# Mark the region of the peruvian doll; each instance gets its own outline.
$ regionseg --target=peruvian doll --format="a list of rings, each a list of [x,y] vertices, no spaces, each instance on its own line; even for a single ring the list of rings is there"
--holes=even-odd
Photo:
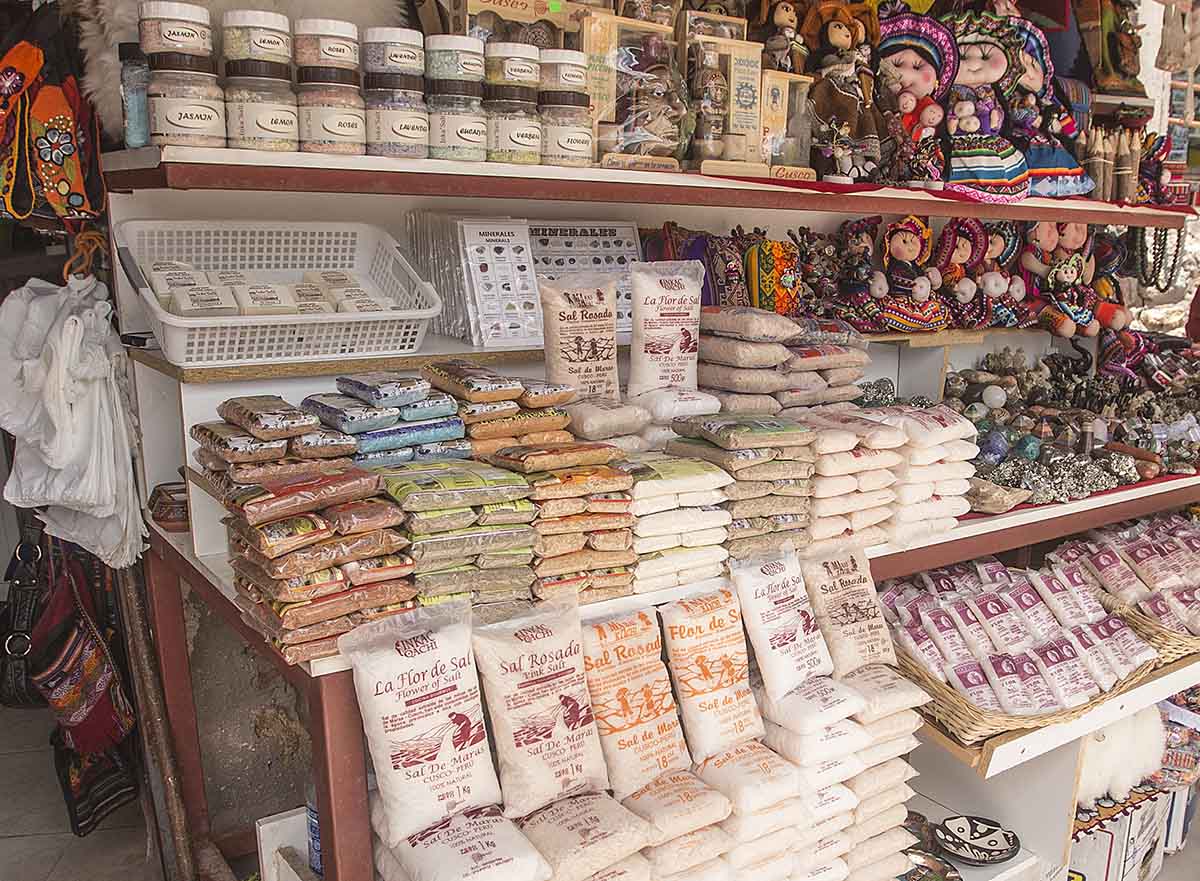
[[[1095,309],[1098,299],[1094,290],[1082,281],[1084,270],[1084,260],[1082,254],[1074,253],[1069,256],[1052,262],[1046,277],[1046,303],[1039,313],[1038,324],[1059,337],[1073,337],[1076,333],[1090,337],[1099,334],[1100,324],[1095,315]]]
[[[1122,240],[1103,232],[1097,232],[1093,237],[1093,274],[1091,284],[1097,295],[1096,316],[1102,327],[1114,331],[1121,331],[1127,327],[1131,319],[1131,314],[1124,304],[1117,273],[1124,265],[1128,252]]]
[[[949,168],[946,185],[947,190],[962,192],[977,200],[1002,203],[1018,201],[1028,195],[1029,173],[1023,154],[1003,134],[1005,123],[1004,103],[1013,95],[1021,70],[1019,60],[1020,40],[1008,20],[988,13],[960,13],[946,16],[943,20],[954,36],[959,50],[958,72],[948,94],[946,128],[950,141]]]
[[[858,331],[866,333],[884,331],[884,326],[881,320],[881,300],[871,294],[874,269],[875,240],[883,217],[874,216],[844,221],[839,230],[838,241],[842,256],[841,269],[838,280],[838,297],[831,307],[830,312],[850,324]]]
[[[932,231],[925,221],[913,214],[887,226],[882,241],[883,273],[877,272],[873,277],[871,294],[881,300],[881,321],[886,329],[902,332],[927,332],[944,330],[947,324],[947,317],[941,301],[933,294],[941,285],[941,273],[934,267],[925,267],[931,255]]]
[[[1057,224],[1052,221],[1023,222],[1025,242],[1019,257],[1018,270],[1025,285],[1026,298],[1033,304],[1040,300],[1043,296],[1050,267],[1054,260],[1054,253],[1059,244],[1059,234]]]
[[[1095,183],[1056,137],[1065,131],[1074,131],[1074,120],[1054,95],[1053,86],[1054,70],[1046,37],[1040,29],[1025,19],[1017,17],[1008,19],[1023,43],[1019,56],[1021,70],[1015,95],[1009,108],[1013,142],[1023,149],[1030,176],[1030,193],[1037,196],[1062,197],[1085,194],[1093,190]]]
[[[982,223],[975,218],[955,218],[948,221],[943,228],[933,255],[934,264],[941,273],[942,283],[938,296],[943,304],[951,327],[974,329],[990,326],[992,318],[991,297],[975,282],[974,276],[985,255],[988,237]]]
[[[1024,303],[1025,287],[1023,279],[1012,271],[1021,243],[1021,233],[1014,221],[994,221],[985,224],[988,241],[983,258],[977,271],[976,282],[990,299],[992,306],[992,327],[1030,327],[1036,325],[1036,315],[1032,314]]]

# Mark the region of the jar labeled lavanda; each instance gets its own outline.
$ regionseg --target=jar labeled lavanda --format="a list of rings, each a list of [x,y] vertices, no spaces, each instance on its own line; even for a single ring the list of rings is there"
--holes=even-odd
[[[540,88],[544,91],[558,91],[585,92],[587,88],[587,56],[584,52],[562,49],[542,49],[540,57]]]
[[[484,161],[487,157],[487,122],[482,103],[483,83],[451,80],[433,80],[428,83],[429,133],[429,158],[467,161]]]
[[[523,43],[497,42],[489,42],[485,48],[485,81],[490,85],[529,87],[536,87],[540,77],[539,49],[535,46]]]
[[[224,13],[222,20],[222,51],[226,61],[251,60],[267,61],[288,66],[292,59],[292,40],[289,20],[286,15],[256,10],[232,10]]]
[[[455,80],[477,82],[482,82],[484,75],[484,46],[483,41],[473,37],[450,35],[432,35],[427,38],[425,45],[425,71],[427,79],[436,80]]]
[[[297,72],[298,131],[301,152],[361,155],[365,153],[366,125],[363,99],[358,90],[359,79],[357,71],[328,67],[300,67]]]
[[[588,94],[579,92],[544,92],[539,93],[540,116],[542,128],[541,143],[541,164],[560,166],[585,167],[592,165],[594,146]]]
[[[487,116],[487,161],[526,164],[539,164],[541,157],[541,126],[536,103],[537,93],[534,89],[509,86],[489,86],[485,90],[484,110]]]
[[[422,76],[425,71],[424,37],[420,31],[406,28],[373,27],[365,30],[363,34],[362,57],[363,68],[368,73],[394,73]]]
[[[193,4],[160,0],[148,0],[141,3],[139,9],[139,38],[142,51],[146,54],[178,53],[203,56],[212,55],[212,39],[209,9]]]
[[[298,123],[297,100],[291,85],[289,65],[271,62],[242,60],[227,62],[225,95],[228,147],[276,151],[295,151],[298,147]]]
[[[211,57],[174,53],[160,53],[147,56],[151,74],[147,93],[151,144],[208,147],[224,147],[226,143],[226,129],[224,93],[217,81],[215,62]]]
[[[299,67],[335,67],[358,71],[359,66],[358,28],[355,24],[337,19],[297,19],[293,31],[293,39],[295,63]]]
[[[424,158],[428,157],[429,127],[428,111],[424,99],[424,77],[407,74],[367,74],[364,80],[367,130],[367,154],[411,158]]]

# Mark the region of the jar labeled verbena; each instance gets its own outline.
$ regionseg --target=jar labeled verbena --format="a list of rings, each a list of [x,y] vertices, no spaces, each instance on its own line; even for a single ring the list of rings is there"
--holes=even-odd
[[[424,96],[424,77],[405,74],[367,74],[364,80],[367,130],[367,155],[392,156],[408,158],[427,158],[429,142],[429,118]]]
[[[227,62],[225,95],[228,147],[274,151],[295,151],[298,147],[298,122],[297,99],[291,85],[289,65],[262,61],[241,60]]]
[[[358,71],[359,66],[358,26],[350,22],[328,19],[300,19],[295,22],[293,40],[295,64],[302,67],[335,67]]]
[[[302,67],[297,69],[298,132],[301,152],[361,155],[365,153],[366,125],[363,99],[359,91],[359,77],[356,71],[330,67]]]
[[[484,109],[487,116],[487,161],[523,164],[539,164],[541,156],[541,126],[537,108],[537,93],[534,89],[509,86],[488,86],[485,91]]]
[[[202,6],[165,0],[148,0],[141,3],[139,9],[139,39],[142,50],[145,54],[177,53],[204,56],[212,54],[212,36],[209,10]]]
[[[483,83],[453,80],[431,80],[427,82],[430,131],[429,138],[429,158],[465,161],[484,161],[487,157],[487,122],[483,107]]]
[[[226,143],[226,128],[224,92],[217,82],[215,62],[211,57],[176,53],[159,53],[147,56],[151,74],[147,93],[151,132],[151,142],[155,144],[206,147],[224,147]]]
[[[543,92],[539,93],[540,118],[542,127],[541,146],[541,163],[548,165],[579,167],[587,167],[593,163],[594,148],[589,95],[579,92]]]
[[[258,10],[232,10],[224,13],[222,20],[222,53],[227,61],[251,60],[266,61],[286,65],[290,64],[292,59],[292,42],[290,22],[286,15]]]
[[[524,43],[490,42],[485,47],[485,81],[491,85],[502,85],[536,88],[540,77],[540,53],[538,47]]]
[[[396,73],[423,76],[425,71],[424,37],[420,31],[406,28],[382,27],[372,27],[363,31],[362,66],[367,73]]]

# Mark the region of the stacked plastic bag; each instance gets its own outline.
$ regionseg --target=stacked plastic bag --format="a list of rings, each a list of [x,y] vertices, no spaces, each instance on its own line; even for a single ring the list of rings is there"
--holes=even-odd
[[[646,451],[664,451],[668,443],[679,436],[671,425],[676,419],[717,414],[721,411],[721,403],[715,396],[701,392],[669,388],[654,390],[630,399],[630,403],[643,408],[650,416],[651,422],[639,432]]]
[[[41,515],[47,533],[81,545],[114,569],[130,566],[140,557],[146,532],[132,470],[137,443],[130,420],[133,409],[126,384],[127,368],[125,353],[110,323],[112,308],[106,287],[90,276],[83,279],[72,277],[65,288],[34,280],[9,294],[0,306],[0,370],[6,391],[0,409],[0,426],[16,438],[15,455],[3,496],[18,507],[45,507]]]

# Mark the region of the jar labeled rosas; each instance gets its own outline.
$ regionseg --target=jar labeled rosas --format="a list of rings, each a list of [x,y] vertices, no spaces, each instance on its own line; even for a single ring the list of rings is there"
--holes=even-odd
[[[356,71],[330,67],[302,67],[297,70],[298,85],[297,89],[299,146],[302,152],[360,155],[365,154],[366,124],[363,99],[359,91],[359,77]]]
[[[592,165],[594,154],[594,144],[588,94],[579,92],[543,92],[539,94],[540,115],[542,127],[541,150],[541,164],[560,166],[585,167]]]
[[[425,41],[425,76],[432,80],[450,80],[482,82],[484,75],[484,46],[483,41],[473,37],[450,35],[431,35]]]
[[[467,161],[484,161],[487,157],[487,122],[483,107],[483,83],[452,80],[433,80],[428,82],[429,134],[429,158]]]
[[[424,36],[420,31],[406,28],[382,27],[372,27],[363,31],[362,61],[364,70],[368,73],[382,73],[424,75],[425,65]]]
[[[562,91],[583,92],[587,91],[587,56],[584,52],[562,49],[543,49],[540,58],[540,88],[544,91]]]
[[[297,100],[292,88],[289,65],[263,61],[242,60],[227,62],[225,95],[228,147],[274,151],[295,151],[298,147],[298,123]]]
[[[358,71],[359,66],[358,28],[354,23],[329,19],[300,19],[295,22],[293,45],[296,65],[300,67],[335,67]]]
[[[539,47],[523,43],[497,42],[489,42],[485,47],[485,81],[490,85],[529,87],[536,87],[540,77]]]
[[[289,19],[285,15],[257,10],[232,10],[224,13],[222,20],[222,52],[226,61],[255,60],[287,65],[292,61],[292,39]]]
[[[176,53],[160,53],[147,56],[151,74],[147,93],[151,132],[151,142],[155,144],[206,147],[224,147],[226,142],[226,128],[224,92],[217,82],[215,62],[211,57]]]
[[[526,164],[538,164],[541,159],[541,126],[536,101],[537,91],[530,88],[488,85],[485,90],[484,110],[487,116],[487,161]]]
[[[139,6],[139,38],[142,51],[146,54],[178,53],[202,56],[209,56],[212,52],[212,40],[210,14],[207,8],[193,4],[163,0],[147,0]]]
[[[429,134],[429,117],[424,98],[424,77],[407,74],[367,74],[364,80],[367,130],[367,155],[393,156],[409,158],[424,158],[428,156]]]

